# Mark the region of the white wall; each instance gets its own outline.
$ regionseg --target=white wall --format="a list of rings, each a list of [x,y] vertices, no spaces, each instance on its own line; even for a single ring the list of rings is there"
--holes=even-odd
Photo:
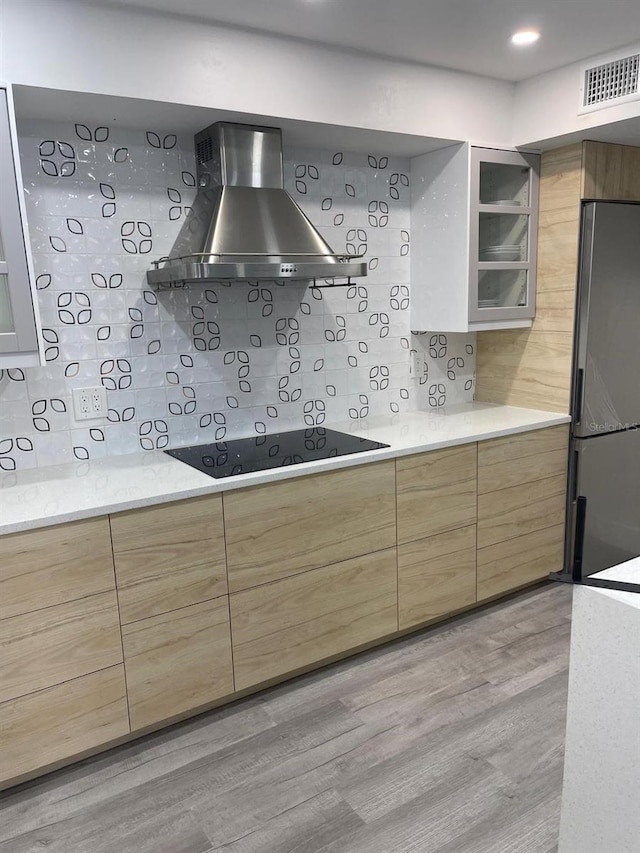
[[[578,115],[581,71],[586,64],[593,65],[621,56],[630,55],[640,51],[640,41],[613,54],[566,66],[519,83],[516,88],[514,103],[513,141],[516,146],[533,146],[552,139],[558,144],[571,141],[575,134],[577,139],[601,138],[590,131],[640,117],[640,100],[606,108],[582,115]],[[632,126],[637,138],[630,135],[617,139],[613,135],[610,140],[640,145],[640,123]]]
[[[582,138],[600,138],[640,145],[640,101],[581,116],[577,114],[580,62],[515,84],[433,67],[388,60],[299,41],[139,10],[101,6],[70,0],[3,0],[0,33],[0,79],[29,86],[104,94],[351,127],[502,146],[547,146]],[[629,54],[640,49],[640,42],[628,47]]]
[[[156,100],[302,120],[498,145],[510,144],[514,84],[457,72],[386,60],[297,41],[136,10],[88,5],[68,0],[3,0],[0,78],[17,84]]]

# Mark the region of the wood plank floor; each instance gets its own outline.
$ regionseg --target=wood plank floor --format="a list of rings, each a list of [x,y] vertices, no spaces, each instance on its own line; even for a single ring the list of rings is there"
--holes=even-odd
[[[282,685],[0,795],[0,853],[214,853],[555,853],[557,846],[567,685],[571,587],[556,584],[545,586]]]

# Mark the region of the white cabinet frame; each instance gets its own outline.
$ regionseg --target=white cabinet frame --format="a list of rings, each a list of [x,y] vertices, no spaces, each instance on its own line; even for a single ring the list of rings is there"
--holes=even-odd
[[[411,328],[415,331],[468,332],[481,330],[530,327],[535,313],[535,299],[538,211],[538,155],[473,146],[469,143],[459,143],[413,158],[411,166]],[[526,261],[479,261],[480,215],[484,213],[528,216],[528,256]],[[521,166],[530,169],[528,204],[480,204],[480,163],[492,163]],[[527,270],[527,304],[479,308],[478,301],[479,275],[486,270]]]
[[[3,254],[0,258],[0,274],[6,275],[8,280],[8,292],[13,323],[13,329],[0,333],[0,368],[34,366],[44,363],[41,338],[38,331],[40,327],[35,282],[23,192],[23,184],[17,142],[17,134],[11,86],[0,82],[0,233],[2,237]]]

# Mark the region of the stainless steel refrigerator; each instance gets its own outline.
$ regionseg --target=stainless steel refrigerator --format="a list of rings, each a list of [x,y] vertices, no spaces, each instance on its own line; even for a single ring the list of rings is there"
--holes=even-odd
[[[574,350],[572,394],[572,430],[570,447],[567,538],[565,569],[576,580],[640,555],[640,202],[583,202],[580,260]]]

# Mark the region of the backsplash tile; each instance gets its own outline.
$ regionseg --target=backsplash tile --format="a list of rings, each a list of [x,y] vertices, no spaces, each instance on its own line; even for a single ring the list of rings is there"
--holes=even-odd
[[[154,128],[146,132],[70,123],[31,123],[21,126],[20,148],[47,363],[43,368],[0,370],[0,470],[6,471],[269,432],[473,400],[475,335],[411,334],[409,321],[410,183],[409,161],[387,156],[307,149],[286,151],[285,186],[335,250],[365,254],[370,275],[346,287],[315,289],[302,282],[221,283],[153,292],[144,277],[151,260],[168,253],[196,194],[192,139]],[[75,422],[71,394],[74,387],[104,386],[109,414],[104,421]],[[411,349],[419,352],[420,376],[409,377]]]

